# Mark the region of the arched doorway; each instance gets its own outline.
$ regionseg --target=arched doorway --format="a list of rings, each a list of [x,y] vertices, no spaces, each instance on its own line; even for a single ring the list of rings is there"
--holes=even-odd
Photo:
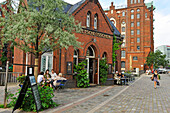
[[[96,59],[97,54],[96,56],[97,52],[96,53],[95,48],[92,46],[89,46],[86,52],[87,66],[87,71],[90,83],[97,84],[98,82],[98,73],[97,75],[98,71],[98,59]]]

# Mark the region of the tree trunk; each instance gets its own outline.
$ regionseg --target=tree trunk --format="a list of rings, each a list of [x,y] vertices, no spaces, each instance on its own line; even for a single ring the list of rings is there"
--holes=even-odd
[[[39,60],[36,56],[35,61],[34,74],[36,82],[37,82],[38,72],[38,65],[39,61],[38,63]]]

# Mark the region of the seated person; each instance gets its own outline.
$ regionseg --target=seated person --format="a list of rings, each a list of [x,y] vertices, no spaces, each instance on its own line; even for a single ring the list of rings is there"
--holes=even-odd
[[[61,78],[58,79],[63,80],[68,80],[66,78],[62,77],[62,73],[59,73],[59,77]]]
[[[53,82],[51,78],[51,75],[49,74],[49,70],[47,69],[44,75],[45,81],[46,83],[50,85],[50,87],[54,87]]]
[[[117,75],[118,79],[117,80],[117,84],[121,84],[121,78],[125,77],[124,76],[120,71]]]
[[[51,73],[51,79],[54,81],[57,75],[52,68]]]
[[[40,72],[40,74],[38,76],[37,83],[43,83],[44,80],[45,82],[44,73],[45,72]]]
[[[68,80],[66,78],[62,77],[62,73],[60,73],[58,74],[60,75],[55,77],[55,81],[53,82],[54,86],[56,86],[60,84],[61,83],[56,83],[57,80]]]

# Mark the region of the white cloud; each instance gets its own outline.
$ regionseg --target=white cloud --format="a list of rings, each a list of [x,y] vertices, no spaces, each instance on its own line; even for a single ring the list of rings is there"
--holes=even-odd
[[[72,4],[74,4],[80,1],[81,0],[63,0],[66,2]]]
[[[155,29],[154,31],[154,35],[155,49],[157,46],[166,45],[170,45],[170,39],[169,41],[170,35],[170,30],[169,32],[170,26],[170,14],[164,15],[159,12],[156,12],[154,17],[155,19],[154,25]]]

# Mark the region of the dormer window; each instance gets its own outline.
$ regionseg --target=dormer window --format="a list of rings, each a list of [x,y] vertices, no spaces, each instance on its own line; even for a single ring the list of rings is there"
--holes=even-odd
[[[89,27],[90,27],[90,19],[91,13],[89,12],[87,13],[86,26]]]
[[[95,14],[94,19],[94,29],[97,29],[97,25],[98,21],[97,22],[98,18],[97,14]]]

